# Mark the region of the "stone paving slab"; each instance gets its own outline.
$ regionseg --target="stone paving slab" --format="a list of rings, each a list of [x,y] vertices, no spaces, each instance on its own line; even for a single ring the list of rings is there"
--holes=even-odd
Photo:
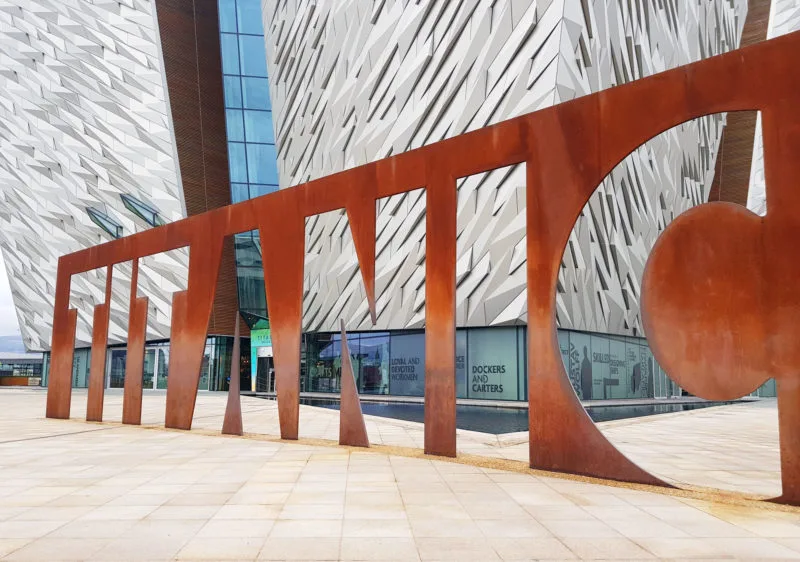
[[[800,559],[800,511],[763,508],[752,504],[732,505],[536,474],[524,474],[439,460],[298,443],[207,435],[219,430],[225,394],[200,393],[193,432],[44,419],[45,394],[41,391],[1,389],[0,404],[0,559],[11,560],[475,560],[707,558]],[[610,425],[604,430],[654,466],[684,471],[695,480],[717,462],[727,462],[734,457],[749,457],[751,465],[717,467],[723,472],[747,471],[769,460],[770,419],[775,404],[762,404],[724,407]],[[301,410],[301,436],[336,438],[337,412],[304,406]],[[369,433],[387,443],[418,443],[419,424],[369,419]],[[246,431],[277,432],[273,402],[254,399],[243,401]],[[163,420],[164,394],[147,395],[144,400],[144,422],[156,424]],[[459,433],[462,447],[502,448],[481,434]],[[682,442],[696,458],[679,456],[679,438],[664,443],[664,432],[687,431]],[[121,395],[109,394],[106,405],[107,419],[119,418]],[[85,394],[75,392],[73,417],[85,412]],[[748,478],[754,482],[771,472],[766,466]],[[733,448],[725,457],[716,456],[725,446]],[[764,448],[743,451],[761,440]],[[699,464],[693,474],[689,459]],[[699,451],[711,451],[705,459]]]

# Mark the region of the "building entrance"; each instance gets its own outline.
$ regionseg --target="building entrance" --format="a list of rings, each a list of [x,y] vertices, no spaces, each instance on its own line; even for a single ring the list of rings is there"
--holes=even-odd
[[[260,356],[257,359],[256,384],[256,392],[275,392],[275,377],[272,357]]]

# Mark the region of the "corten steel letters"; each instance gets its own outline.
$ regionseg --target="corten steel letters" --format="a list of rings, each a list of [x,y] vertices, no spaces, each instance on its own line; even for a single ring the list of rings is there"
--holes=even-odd
[[[305,218],[341,208],[347,212],[373,320],[375,316],[375,200],[419,188],[427,189],[425,451],[449,456],[456,453],[455,408],[455,335],[456,179],[524,162],[527,170],[528,363],[530,418],[530,463],[533,467],[650,484],[665,484],[631,462],[608,442],[583,410],[564,371],[555,331],[555,291],[559,266],[571,230],[593,191],[624,157],[648,139],[687,120],[723,111],[762,110],[770,216],[764,219],[724,205],[704,205],[676,220],[656,246],[645,277],[643,311],[656,357],[683,386],[709,398],[741,396],[769,376],[778,376],[784,501],[800,502],[800,397],[797,286],[800,264],[791,258],[791,245],[800,231],[797,186],[800,169],[800,33],[795,33],[552,107],[308,183],[206,213],[61,257],[58,272],[47,417],[69,418],[76,311],[69,309],[70,279],[73,274],[185,246],[190,248],[189,290],[174,294],[166,425],[177,429],[191,426],[202,357],[224,237],[258,227],[262,241],[266,291],[274,348],[281,437],[297,439]]]
[[[344,445],[362,447],[369,447],[369,441],[364,420],[357,388],[343,320],[341,320],[341,375],[339,445]]]

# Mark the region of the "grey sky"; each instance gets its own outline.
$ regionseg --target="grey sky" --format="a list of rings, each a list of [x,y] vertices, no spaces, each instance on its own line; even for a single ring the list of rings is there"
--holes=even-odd
[[[20,333],[17,316],[14,306],[2,253],[0,253],[0,336],[12,335],[16,335]]]

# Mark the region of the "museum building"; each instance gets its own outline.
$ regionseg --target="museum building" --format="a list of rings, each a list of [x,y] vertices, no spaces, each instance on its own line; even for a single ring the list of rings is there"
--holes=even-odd
[[[44,353],[43,384],[47,379],[58,256],[357,166],[800,28],[800,11],[788,0],[689,0],[685,1],[511,0],[456,2],[265,0],[123,0],[111,3],[0,0],[0,222],[0,240],[26,349]],[[581,213],[565,248],[556,296],[559,346],[574,389],[583,400],[669,397],[683,394],[656,362],[644,338],[639,305],[643,266],[657,236],[678,213],[706,201],[729,200],[765,212],[759,116],[734,114],[706,116],[666,131],[635,150],[604,180]],[[346,216],[343,211],[307,218],[301,392],[337,393],[341,382],[340,319],[344,319],[360,393],[420,397],[424,389],[425,197],[419,190],[378,201],[376,248],[377,324],[371,322]],[[525,401],[527,392],[525,217],[525,166],[521,165],[458,179],[456,377],[459,398]],[[269,315],[265,294],[259,231],[234,235],[224,249],[200,380],[200,390],[227,390],[236,317],[242,317],[243,351],[239,375],[245,392],[274,392]],[[149,297],[143,388],[167,388],[172,293],[186,289],[188,249],[140,258],[136,295]],[[93,308],[104,299],[105,269],[72,276],[70,305],[78,310],[73,386],[88,387]],[[105,385],[119,389],[124,383],[132,263],[114,266]],[[756,392],[774,396],[774,382]]]

